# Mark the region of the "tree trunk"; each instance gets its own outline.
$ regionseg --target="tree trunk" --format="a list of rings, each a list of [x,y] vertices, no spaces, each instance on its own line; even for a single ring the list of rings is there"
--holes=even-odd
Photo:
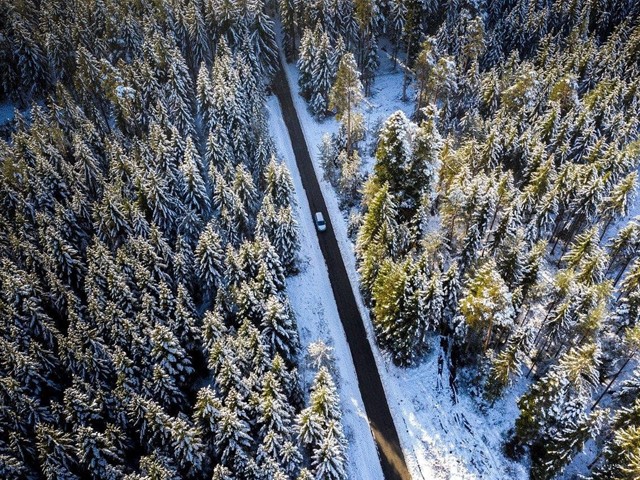
[[[633,256],[629,256],[629,257],[620,271],[616,277],[613,285],[615,288],[634,257]]]
[[[532,364],[525,378],[529,378],[533,370],[537,365],[543,352],[546,348],[549,338],[547,337],[541,348],[538,351],[535,357],[532,361]]]
[[[488,330],[483,346],[483,354],[487,352],[486,351],[490,342],[491,336],[492,335],[493,319],[491,319],[489,323],[489,327]]]
[[[593,411],[598,405],[602,399],[610,389],[613,384],[633,357],[631,354],[625,361],[622,366],[611,379],[603,391],[594,403],[591,408]]]
[[[407,97],[406,93],[408,85],[409,79],[409,60],[410,50],[412,46],[412,41],[413,35],[410,35],[407,44],[404,73],[403,79],[403,83],[402,100],[406,102],[407,101]]]
[[[350,157],[351,153],[351,90],[352,89],[348,88],[347,99],[347,143],[346,147],[347,151],[347,157]]]
[[[613,217],[610,217],[604,226],[601,234],[599,239],[599,243],[602,242],[603,239],[609,227],[613,220]]]

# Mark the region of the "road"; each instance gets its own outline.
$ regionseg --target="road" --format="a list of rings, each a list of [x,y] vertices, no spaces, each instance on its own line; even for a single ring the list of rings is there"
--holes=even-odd
[[[314,169],[306,142],[294,105],[290,89],[282,65],[273,81],[273,90],[280,103],[285,123],[289,133],[295,157],[311,212],[322,212],[327,224],[327,231],[318,234],[318,240],[326,263],[335,300],[353,360],[361,394],[371,429],[377,446],[383,473],[387,480],[407,480],[411,479],[400,445],[399,438],[390,411],[377,367],[341,254],[339,247]]]

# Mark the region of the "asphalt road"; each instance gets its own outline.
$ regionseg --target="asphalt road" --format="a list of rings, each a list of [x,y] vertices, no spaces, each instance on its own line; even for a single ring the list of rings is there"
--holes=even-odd
[[[348,276],[314,169],[282,65],[273,82],[273,90],[279,100],[292,145],[298,167],[311,212],[322,212],[327,224],[327,231],[318,234],[318,239],[327,267],[334,296],[353,359],[360,389],[365,408],[378,450],[383,473],[387,480],[411,478],[401,449],[398,435],[390,411],[380,377]]]

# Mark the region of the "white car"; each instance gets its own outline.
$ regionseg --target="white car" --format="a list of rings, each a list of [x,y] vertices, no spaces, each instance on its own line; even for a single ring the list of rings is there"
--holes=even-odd
[[[316,212],[314,216],[315,220],[316,227],[319,232],[324,232],[326,229],[326,223],[323,216],[321,212]]]

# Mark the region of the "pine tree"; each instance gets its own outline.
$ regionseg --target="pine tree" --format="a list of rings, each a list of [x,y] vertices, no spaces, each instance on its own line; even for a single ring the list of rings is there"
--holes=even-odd
[[[422,44],[419,53],[416,58],[414,65],[414,76],[418,83],[416,98],[416,114],[422,110],[426,105],[430,103],[433,97],[433,85],[429,82],[432,82],[434,77],[434,71],[437,61],[435,53],[436,46],[434,38],[427,38]]]
[[[469,345],[477,346],[481,343],[484,352],[491,344],[496,332],[501,333],[512,328],[514,314],[511,295],[504,281],[497,271],[495,261],[489,260],[478,268],[472,275],[467,284],[459,303],[459,309],[470,329]]]
[[[293,363],[296,354],[299,348],[299,342],[293,313],[290,306],[281,302],[276,296],[271,296],[266,301],[264,315],[261,321],[261,331],[272,354],[278,353],[287,361]]]
[[[314,59],[316,55],[316,42],[314,33],[311,29],[307,28],[303,32],[299,49],[299,58],[297,64],[300,73],[298,83],[300,88],[300,92],[303,97],[309,100],[313,92],[312,85]]]
[[[321,478],[333,480],[342,480],[347,478],[345,467],[346,461],[343,445],[331,435],[328,435],[319,447],[314,450],[312,458],[312,466],[315,472],[316,478]]]
[[[241,418],[239,414],[234,408],[225,406],[221,411],[217,429],[214,439],[214,444],[219,455],[223,465],[235,472],[242,472],[248,460],[252,443],[250,432],[250,428],[246,421]]]
[[[202,232],[194,253],[198,275],[204,287],[204,291],[206,295],[212,296],[220,285],[222,280],[224,269],[224,254],[222,242],[220,237],[217,233],[213,224],[209,223]]]
[[[207,220],[209,212],[209,199],[205,182],[202,173],[203,169],[199,155],[194,146],[193,141],[190,136],[186,142],[184,158],[180,168],[182,175],[182,203],[186,209],[192,210],[203,218],[203,220]]]
[[[609,243],[609,252],[611,260],[609,264],[608,271],[618,264],[623,263],[614,283],[617,283],[632,260],[634,249],[640,246],[640,224],[633,221],[621,228],[615,237]]]
[[[294,204],[294,187],[290,172],[285,165],[276,161],[275,157],[272,157],[265,171],[265,195],[269,195],[275,206],[281,208]]]
[[[280,0],[278,3],[279,12],[283,27],[282,31],[283,35],[283,44],[286,60],[289,62],[293,61],[296,53],[295,47],[296,41],[296,29],[298,22],[296,16],[296,2],[293,0]]]
[[[267,79],[273,76],[279,67],[278,49],[274,27],[274,21],[264,11],[265,5],[260,1],[256,1],[249,4],[250,10],[250,14],[253,19],[252,32],[256,46],[254,51],[255,55],[259,60],[263,76]]]
[[[309,407],[301,411],[297,418],[298,434],[299,439],[310,451],[312,459],[312,467],[317,477],[328,478],[345,478],[345,465],[346,461],[345,452],[346,443],[340,422],[341,416],[336,388],[331,376],[325,367],[321,367],[314,380],[311,390]]]
[[[40,423],[36,428],[36,445],[39,459],[41,463],[42,472],[47,480],[59,479],[72,480],[81,479],[75,472],[77,463],[77,454],[75,446],[70,435],[63,432],[51,425],[44,423]]]
[[[212,131],[215,127],[216,120],[213,115],[214,111],[214,98],[213,87],[211,83],[211,73],[204,61],[200,66],[197,77],[196,86],[198,111],[200,115],[206,132]]]
[[[602,216],[606,221],[602,230],[601,239],[606,233],[608,228],[613,220],[617,217],[622,217],[628,215],[629,206],[629,202],[633,195],[636,185],[638,176],[637,172],[632,172],[623,179],[616,185],[612,189],[609,195],[603,200],[602,204],[599,208]]]
[[[436,187],[439,182],[439,172],[441,165],[440,156],[440,152],[442,148],[442,139],[435,125],[435,118],[429,116],[422,121],[415,133],[411,163],[406,174],[405,181],[407,196],[410,199],[417,205],[422,197],[426,196],[432,200],[436,198]]]
[[[545,479],[550,479],[555,478],[562,468],[568,464],[583,447],[586,441],[595,436],[599,429],[599,425],[605,416],[603,411],[595,409],[592,413],[581,418],[576,422],[573,421],[559,431],[556,437],[551,439],[545,446],[548,452],[544,459],[542,465],[535,465],[531,472],[538,478]]]
[[[567,267],[571,268],[577,266],[585,256],[592,254],[598,248],[599,230],[599,226],[597,225],[589,230],[579,235],[566,253],[562,258],[562,261],[566,262]]]
[[[391,115],[385,122],[381,129],[375,154],[376,162],[374,166],[375,180],[380,185],[388,183],[390,191],[397,197],[397,201],[401,206],[405,199],[403,183],[405,175],[410,167],[413,153],[412,144],[415,130],[414,126],[408,119],[403,112],[399,111]]]
[[[124,461],[112,439],[110,438],[109,431],[105,433],[101,433],[90,427],[80,427],[77,432],[77,440],[79,447],[79,462],[90,474],[94,478],[107,478],[123,474],[121,466]]]
[[[367,291],[371,291],[381,261],[385,258],[395,254],[395,239],[397,224],[396,215],[396,205],[390,193],[388,185],[384,185],[378,189],[369,206],[356,242],[356,251],[362,262],[360,269],[363,285]]]
[[[179,417],[172,420],[170,427],[171,437],[171,453],[180,469],[189,476],[194,477],[202,474],[203,470],[204,454],[204,446],[200,438],[200,432],[186,421]]]
[[[370,96],[375,76],[380,66],[380,61],[378,55],[378,44],[375,35],[364,35],[369,38],[364,39],[365,45],[364,52],[364,60],[362,63],[362,79],[365,96]],[[365,4],[369,2],[357,2],[360,4]]]
[[[358,107],[363,98],[363,89],[360,79],[360,74],[358,70],[355,58],[352,53],[347,53],[342,56],[339,64],[335,81],[331,89],[329,96],[329,109],[336,110],[336,118],[346,124],[347,139],[346,150],[349,155],[352,151],[352,117],[354,114],[353,110]]]
[[[491,359],[491,365],[485,385],[484,395],[486,399],[493,402],[500,396],[511,381],[513,377],[520,373],[520,367],[524,360],[524,352],[529,341],[528,332],[524,329],[520,329],[510,336],[509,341],[503,350]]]
[[[240,200],[245,211],[250,214],[254,214],[256,208],[258,191],[257,191],[251,174],[244,164],[239,164],[236,168],[235,175],[233,181],[233,188],[237,196]]]
[[[360,189],[362,185],[363,176],[361,170],[361,160],[357,150],[348,155],[346,150],[343,150],[338,157],[337,162],[340,166],[340,176],[338,180],[338,188],[344,203],[347,205],[352,205],[358,200]]]
[[[264,200],[262,207],[258,215],[256,225],[256,235],[269,239],[277,253],[284,268],[290,272],[294,269],[297,256],[297,251],[299,247],[298,230],[297,223],[294,218],[290,206],[281,208],[276,212],[270,196],[266,196]]]
[[[189,357],[174,334],[168,328],[161,325],[156,325],[150,333],[151,351],[151,355],[155,363],[159,366],[169,375],[173,377],[178,385],[184,385],[194,371]]]
[[[593,344],[587,344],[581,347],[575,347],[566,353],[557,364],[553,366],[545,376],[531,386],[528,392],[519,399],[518,403],[521,413],[516,422],[516,432],[517,438],[520,442],[535,446],[542,446],[554,436],[555,432],[583,419],[585,405],[593,388],[597,384],[599,348]],[[544,456],[534,458],[534,462],[544,463]],[[539,451],[544,455],[544,448]]]
[[[640,403],[636,398],[629,407],[620,408],[614,418],[612,424],[613,434],[603,449],[604,461],[593,470],[590,478],[597,480],[609,478],[631,479],[636,477],[638,473],[638,456],[640,452],[639,442],[640,438],[640,427],[637,421]]]
[[[415,329],[416,325],[409,319],[402,317],[403,301],[403,296],[407,279],[407,273],[404,265],[395,263],[391,260],[387,260],[381,265],[372,288],[372,298],[374,305],[373,311],[378,339],[381,343],[392,351],[395,361],[400,364],[409,364],[413,359],[414,353]]]
[[[331,88],[335,80],[338,65],[335,61],[329,37],[325,31],[319,31],[314,36],[316,42],[310,80],[311,84],[310,109],[314,115],[321,118],[325,116],[329,108],[329,96]]]

